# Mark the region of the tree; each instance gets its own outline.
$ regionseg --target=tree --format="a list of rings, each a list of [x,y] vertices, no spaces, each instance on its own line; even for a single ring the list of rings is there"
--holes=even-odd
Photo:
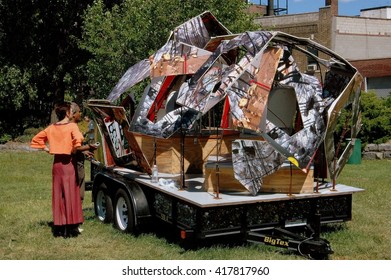
[[[82,14],[89,1],[63,0],[2,0],[0,4],[0,71],[3,75],[0,79],[0,101],[2,112],[9,113],[0,115],[0,133],[6,132],[14,136],[22,133],[25,128],[32,126],[46,125],[49,120],[50,112],[56,102],[63,101],[66,96],[72,99],[80,100],[89,93],[84,73],[84,66],[89,58],[89,53],[79,48],[76,41],[81,35]],[[8,118],[10,113],[14,117]]]
[[[17,115],[23,115],[23,109],[25,108],[25,104],[29,104],[37,99],[37,90],[34,84],[30,82],[31,76],[29,72],[22,72],[17,66],[3,66],[0,70],[0,112],[2,113],[0,119],[0,136],[6,134],[10,136],[18,134],[18,130],[20,123],[20,119],[13,117]],[[10,118],[9,116],[14,116]]]
[[[108,9],[102,0],[97,0],[87,10],[84,20],[83,36],[79,46],[91,53],[92,57],[87,64],[87,72],[89,85],[94,91],[95,97],[105,98],[128,68],[139,61],[150,56],[166,42],[171,30],[189,19],[207,10],[211,11],[228,29],[235,33],[256,29],[253,19],[245,10],[247,6],[246,2],[242,0],[231,0],[225,1],[223,6],[220,0],[125,0],[120,4]]]

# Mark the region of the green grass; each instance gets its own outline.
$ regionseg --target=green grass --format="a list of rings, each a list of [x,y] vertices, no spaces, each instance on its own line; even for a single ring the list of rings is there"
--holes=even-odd
[[[249,245],[233,247],[216,246],[186,251],[179,246],[153,234],[144,234],[137,237],[119,232],[110,225],[102,224],[95,219],[91,197],[91,193],[87,192],[83,206],[85,221],[83,227],[85,231],[77,238],[66,239],[53,237],[48,224],[52,221],[51,212],[51,174],[52,156],[42,152],[0,151],[0,259],[29,260],[104,260],[177,260],[229,260],[233,259],[252,260],[260,259],[269,260],[296,260],[304,258],[284,250],[262,245]],[[390,175],[391,161],[387,160],[364,161],[359,165],[347,165],[338,181],[340,183],[364,188],[365,191],[353,195],[353,220],[344,224],[329,228],[321,235],[329,240],[335,253],[330,256],[331,259],[366,260],[391,259],[391,236],[389,232],[391,225],[390,219],[391,207]]]

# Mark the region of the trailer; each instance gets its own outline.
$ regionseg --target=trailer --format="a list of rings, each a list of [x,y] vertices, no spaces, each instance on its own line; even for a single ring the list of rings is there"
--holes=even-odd
[[[93,113],[96,126],[96,139],[100,144],[91,163],[92,195],[96,217],[103,223],[112,223],[120,231],[134,234],[163,228],[184,247],[194,247],[205,243],[229,239],[238,242],[255,242],[288,249],[310,258],[325,259],[333,252],[330,243],[321,236],[321,225],[352,220],[352,194],[364,191],[360,188],[338,184],[337,179],[352,151],[360,126],[359,104],[361,76],[351,64],[330,50],[308,39],[295,37],[285,33],[261,31],[232,34],[208,11],[176,28],[165,45],[148,59],[139,62],[128,70],[105,100],[90,100],[87,105]],[[130,92],[135,85],[147,79],[151,80],[137,103]],[[305,71],[298,70],[303,61],[312,63]],[[118,102],[123,93],[128,94]]]
[[[136,235],[144,231],[159,230],[160,225],[172,234],[167,237],[179,242],[185,248],[195,248],[209,241],[213,242],[222,238],[240,243],[248,242],[261,243],[294,251],[306,257],[317,259],[325,259],[333,252],[328,241],[320,237],[321,225],[350,221],[352,217],[352,195],[362,189],[344,185],[336,185],[337,191],[333,191],[331,186],[327,184],[321,186],[318,191],[311,194],[300,194],[268,193],[252,196],[247,193],[220,193],[218,199],[216,193],[202,191],[203,178],[199,176],[186,176],[185,182],[186,186],[183,190],[173,182],[180,180],[169,174],[159,174],[160,183],[151,183],[151,176],[122,168],[99,168],[97,163],[93,163],[97,170],[94,180],[93,197],[96,216],[102,223],[113,223],[118,230]]]

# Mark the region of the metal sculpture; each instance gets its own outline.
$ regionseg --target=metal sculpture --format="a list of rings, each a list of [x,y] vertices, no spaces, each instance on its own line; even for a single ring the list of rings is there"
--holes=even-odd
[[[362,78],[356,69],[347,61],[330,50],[309,39],[295,37],[281,32],[257,31],[233,34],[226,28],[208,11],[175,28],[165,45],[153,55],[130,68],[121,79],[107,98],[111,102],[115,102],[120,96],[142,80],[150,79],[129,126],[130,131],[160,138],[168,138],[179,131],[190,131],[196,127],[195,123],[221,102],[226,103],[222,119],[223,128],[227,128],[229,122],[231,129],[245,130],[262,137],[264,141],[239,139],[232,142],[232,160],[235,177],[255,196],[262,185],[262,178],[274,172],[287,160],[306,173],[313,164],[317,153],[324,154],[330,178],[335,179],[342,169],[349,155],[360,127],[359,98]],[[338,117],[342,110],[350,105],[351,121],[348,123],[351,141],[340,155],[336,153],[334,134]],[[319,71],[315,74],[300,70],[300,65],[309,57],[314,61]],[[231,113],[231,122],[227,121],[227,112]],[[157,112],[164,112],[157,118]],[[324,147],[324,153],[318,153]]]

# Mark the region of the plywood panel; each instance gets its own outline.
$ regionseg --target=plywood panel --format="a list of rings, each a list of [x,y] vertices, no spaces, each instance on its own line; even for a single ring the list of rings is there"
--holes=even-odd
[[[239,134],[238,132],[219,135],[220,136],[212,135],[186,136],[184,140],[184,171],[188,174],[200,174],[204,173],[204,165],[209,156],[220,154],[230,154],[232,151],[231,145],[232,141],[238,138]],[[155,138],[143,135],[137,135],[136,138],[143,151],[146,158],[151,165],[153,164],[154,150],[154,146],[156,142],[156,160],[159,172],[162,172],[172,174],[179,174],[181,171],[181,150],[182,140],[180,136],[174,136],[167,139]]]
[[[292,167],[292,174],[290,167],[286,166],[281,168],[272,174],[263,178],[263,184],[260,190],[263,193],[271,192],[276,193],[293,193],[291,194],[300,193],[313,193],[314,184],[313,171],[312,169],[307,173],[302,172],[301,170],[295,167]],[[213,164],[208,164],[205,169],[205,177],[204,190],[213,192],[217,190],[217,182],[219,179],[219,191],[223,192],[226,191],[247,191],[239,181],[235,179],[232,167],[232,165],[227,163],[218,164],[220,173],[215,172],[218,171]]]

